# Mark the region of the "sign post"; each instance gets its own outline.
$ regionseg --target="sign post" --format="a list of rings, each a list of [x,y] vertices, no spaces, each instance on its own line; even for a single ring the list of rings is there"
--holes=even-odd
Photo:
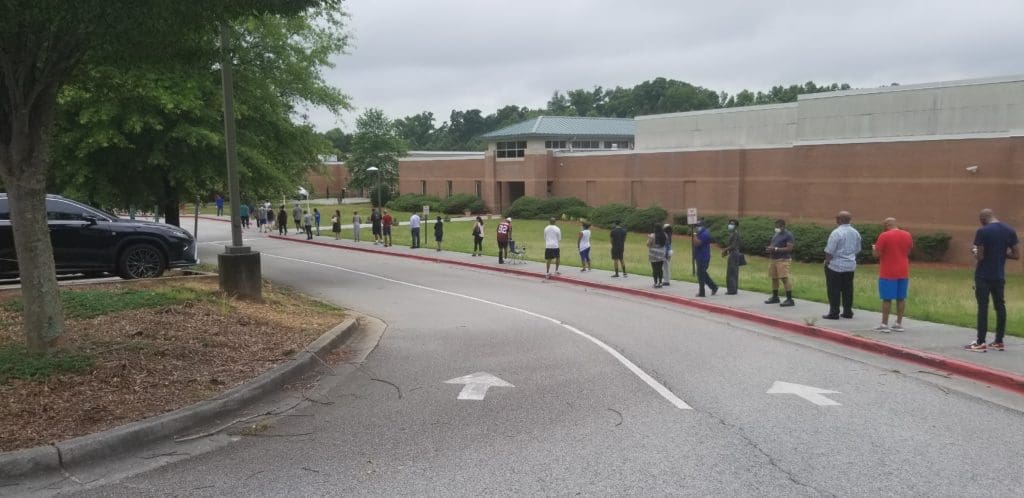
[[[696,236],[694,229],[698,221],[698,213],[697,208],[687,208],[687,222],[690,227],[691,245],[691,270],[693,275],[696,275],[695,252],[693,246],[694,237]]]

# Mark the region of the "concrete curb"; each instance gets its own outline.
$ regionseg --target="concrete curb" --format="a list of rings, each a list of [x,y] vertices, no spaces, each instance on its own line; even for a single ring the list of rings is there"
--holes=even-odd
[[[352,337],[357,328],[357,317],[351,317],[325,333],[290,360],[258,376],[250,381],[225,392],[216,397],[164,414],[134,422],[108,430],[48,445],[10,452],[0,453],[0,479],[16,477],[38,472],[56,470],[130,452],[157,440],[173,437],[193,428],[214,422],[250,404],[255,400],[277,390],[321,364],[319,356],[329,352]]]
[[[1024,376],[902,346],[853,335],[847,332],[795,322],[703,301],[645,290],[622,287],[614,285],[575,279],[563,276],[552,276],[551,280],[673,303],[766,325],[793,333],[824,340],[869,352],[903,360],[969,379],[981,382],[1019,394],[1024,396]],[[345,246],[323,242],[270,235],[269,238],[355,251],[383,254],[392,256],[461,266],[536,278],[544,276],[535,272],[511,268],[498,268],[488,265],[413,254],[395,253],[375,249]]]

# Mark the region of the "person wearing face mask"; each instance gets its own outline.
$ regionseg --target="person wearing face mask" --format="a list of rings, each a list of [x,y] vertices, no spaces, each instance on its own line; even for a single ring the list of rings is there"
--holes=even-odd
[[[745,264],[744,258],[741,252],[741,239],[738,227],[740,222],[736,219],[730,219],[728,223],[729,239],[728,243],[722,251],[722,257],[727,257],[726,295],[736,295],[738,292],[738,286],[739,266]]]
[[[764,304],[778,304],[783,307],[795,306],[792,296],[792,283],[789,275],[790,265],[795,244],[795,240],[793,234],[785,228],[786,221],[778,218],[775,222],[775,234],[765,250],[769,257],[769,276],[772,281],[772,295]],[[780,303],[779,294],[779,287],[780,281],[786,290],[786,299]]]

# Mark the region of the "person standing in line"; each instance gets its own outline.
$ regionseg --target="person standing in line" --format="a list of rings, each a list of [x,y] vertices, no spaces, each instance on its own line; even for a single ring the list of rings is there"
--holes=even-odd
[[[705,287],[710,288],[712,296],[716,295],[719,287],[712,279],[708,273],[711,258],[710,247],[712,242],[712,238],[710,232],[703,224],[703,220],[699,220],[696,226],[697,233],[692,236],[693,256],[695,261],[699,287],[699,291],[696,297],[706,297],[705,291]]]
[[[249,220],[250,214],[250,209],[247,203],[243,201],[239,207],[239,213],[240,221],[242,228],[249,228],[250,226]]]
[[[309,210],[303,210],[303,219],[302,217],[304,231],[307,236],[307,240],[313,240],[312,217],[308,211]]]
[[[626,268],[624,262],[624,252],[625,242],[627,234],[627,230],[621,226],[621,220],[615,220],[613,223],[613,228],[610,233],[611,247],[611,258],[613,262],[614,270],[612,277],[619,277],[619,271],[621,266],[622,277],[627,277]]]
[[[989,348],[999,351],[1006,350],[1003,341],[1006,327],[1005,286],[1005,263],[1007,259],[1020,259],[1019,239],[1015,230],[1008,225],[998,220],[992,210],[985,208],[979,214],[979,220],[982,225],[976,232],[972,250],[974,257],[977,262],[975,273],[975,295],[977,302],[977,339],[964,348],[974,352],[984,352]],[[988,323],[988,313],[990,296],[994,306],[996,315],[996,329],[994,341],[986,346]]]
[[[739,231],[739,221],[736,219],[730,219],[727,226],[730,236],[728,244],[722,251],[722,257],[727,257],[727,273],[726,277],[727,295],[734,295],[738,294],[738,284],[739,268],[743,256],[741,252],[741,237]]]
[[[318,208],[313,208],[313,219],[315,226],[315,230],[316,236],[320,236],[321,215]]]
[[[275,213],[272,206],[266,206],[266,218],[265,229],[266,233],[271,233],[274,227],[275,223]]]
[[[882,313],[881,324],[873,330],[880,332],[904,331],[902,324],[905,308],[905,300],[908,294],[909,274],[909,255],[913,247],[913,240],[911,234],[899,228],[895,218],[889,217],[884,220],[884,229],[872,246],[872,254],[879,259],[879,270],[878,289],[882,305]],[[896,322],[890,328],[889,324],[892,300],[897,300],[897,311]]]
[[[579,254],[581,259],[581,272],[592,271],[590,255],[591,249],[591,232],[589,223],[584,222],[582,225],[582,229],[579,233],[577,242]]]
[[[512,233],[511,217],[507,217],[497,226],[496,233],[496,238],[498,249],[498,263],[503,264],[504,260],[508,258],[508,251],[509,243]]]
[[[665,257],[665,261],[663,265],[663,279],[662,286],[670,286],[671,278],[671,261],[673,254],[672,246],[673,238],[673,232],[671,224],[665,224],[662,226],[666,236]]]
[[[279,211],[277,216],[278,220],[278,232],[279,236],[287,235],[287,214],[285,209],[285,205],[282,204]]]
[[[332,227],[332,232],[334,235],[336,240],[340,240],[341,232],[341,215],[340,210],[336,210],[334,214],[331,219]]]
[[[472,256],[482,256],[482,245],[484,229],[483,217],[477,216],[472,233],[474,241],[474,244]]]
[[[665,249],[666,239],[662,224],[659,223],[654,225],[654,229],[648,236],[647,245],[648,249],[649,261],[651,265],[654,284],[653,288],[661,288],[663,285],[663,268],[665,257]]]
[[[303,211],[298,203],[296,202],[292,210],[292,216],[298,234],[304,233],[304,230],[302,222]]]
[[[775,234],[765,250],[769,257],[769,277],[772,281],[772,295],[764,304],[778,304],[783,307],[790,307],[795,305],[792,296],[792,282],[790,276],[790,268],[793,251],[795,247],[795,239],[790,231],[786,229],[786,221],[778,218],[775,222]],[[780,281],[786,290],[786,299],[780,303],[779,296],[779,287]]]
[[[361,237],[360,235],[361,231],[361,217],[358,212],[354,211],[352,221],[354,242],[361,242]]]
[[[382,243],[382,231],[381,229],[382,217],[378,208],[374,208],[371,213],[371,226],[372,232],[374,239],[374,245],[378,245]]]
[[[853,301],[853,285],[856,266],[856,256],[861,250],[862,239],[858,231],[851,226],[852,216],[848,211],[840,211],[836,217],[837,227],[831,232],[824,250],[825,254],[825,266],[826,282],[829,305],[829,312],[821,318],[833,320],[853,317],[852,305]],[[840,315],[840,304],[843,308]]]
[[[411,243],[411,248],[415,249],[420,247],[420,235],[421,219],[417,213],[413,213],[410,218],[409,227],[410,225]]]
[[[224,205],[224,201],[223,197],[219,194],[215,194],[215,199],[214,197],[216,208],[216,212],[218,217],[223,215]]]
[[[393,218],[388,210],[384,210],[383,215],[381,219],[382,241],[385,247],[390,247],[392,239],[392,228]]]
[[[556,224],[556,218],[552,217],[549,220],[549,224],[544,230],[545,249],[546,271],[546,278],[551,278],[551,261],[555,260],[555,275],[560,275],[559,266],[560,268],[560,241],[562,237],[560,228]]]
[[[436,245],[436,251],[439,252],[442,250],[443,234],[444,234],[443,221],[441,216],[437,216],[437,218],[434,227],[434,234]]]

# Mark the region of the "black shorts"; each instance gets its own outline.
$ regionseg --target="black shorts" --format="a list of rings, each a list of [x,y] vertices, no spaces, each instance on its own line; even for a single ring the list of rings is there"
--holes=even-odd
[[[548,260],[555,259],[560,257],[560,248],[545,248],[545,259]]]
[[[377,224],[373,224],[375,225],[372,225],[372,234],[375,235],[380,235],[381,233],[381,225]]]
[[[620,247],[613,247],[611,250],[611,258],[614,260],[623,260],[624,248]]]
[[[388,226],[383,226],[383,235],[387,236],[391,236],[391,227],[390,225]]]
[[[499,248],[503,249],[508,248],[509,244],[508,240],[503,241],[501,240],[497,240],[497,244]]]

